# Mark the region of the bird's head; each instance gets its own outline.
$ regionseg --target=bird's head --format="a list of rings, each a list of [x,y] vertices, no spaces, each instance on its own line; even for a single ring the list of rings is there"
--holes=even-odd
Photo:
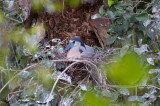
[[[79,38],[74,37],[76,38],[71,38],[68,45],[66,46],[65,51],[66,51],[72,48],[73,47],[78,47],[83,46],[85,49],[85,43],[84,45],[83,41]]]

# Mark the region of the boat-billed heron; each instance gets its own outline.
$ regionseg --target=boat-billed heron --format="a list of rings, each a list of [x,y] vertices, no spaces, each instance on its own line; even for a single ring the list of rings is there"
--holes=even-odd
[[[79,38],[74,37],[76,38],[71,38],[68,45],[66,46],[65,51],[68,51],[67,56],[67,58],[75,58],[88,57],[92,57],[94,54],[94,49],[93,48],[89,46],[84,44],[82,40]]]

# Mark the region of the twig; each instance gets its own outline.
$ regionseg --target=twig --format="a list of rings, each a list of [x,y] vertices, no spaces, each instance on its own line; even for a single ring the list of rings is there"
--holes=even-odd
[[[76,60],[66,59],[63,59],[59,60],[51,60],[54,62],[73,62],[84,63],[88,63],[92,65],[92,67],[93,65],[95,69],[98,70],[97,66],[91,62],[87,60]]]
[[[66,59],[62,60],[51,60],[54,62],[74,62],[67,67],[65,69],[58,77],[55,82],[53,86],[49,96],[47,100],[46,106],[49,106],[49,102],[51,101],[53,92],[58,82],[62,76],[69,68],[78,63],[86,63],[92,65],[96,70],[97,72],[98,70],[98,69],[96,65],[91,62],[87,60],[71,60]]]
[[[23,23],[15,19],[10,17],[5,17],[8,19],[14,21],[18,23]]]
[[[74,62],[67,67],[66,68],[58,77],[55,82],[53,86],[48,99],[47,100],[46,106],[49,106],[49,103],[52,97],[53,92],[59,80],[66,71],[72,66],[78,63],[79,63],[79,61],[75,61],[77,62]]]
[[[84,78],[73,91],[69,97],[67,98],[71,98],[79,87],[89,76],[88,76]]]
[[[21,90],[9,93],[8,96],[7,101],[9,101],[15,96],[13,94],[19,93],[25,91],[23,90],[25,89]],[[11,94],[11,98],[10,96]]]
[[[58,92],[62,92],[61,91],[66,89],[72,86],[74,87],[76,85],[69,84],[64,87],[59,89]]]

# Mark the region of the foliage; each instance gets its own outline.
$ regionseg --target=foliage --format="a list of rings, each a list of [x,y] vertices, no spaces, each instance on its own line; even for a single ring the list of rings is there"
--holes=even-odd
[[[119,1],[111,7],[108,9],[107,13],[110,18],[114,20],[115,23],[110,27],[109,31],[110,35],[118,36],[119,38],[115,41],[119,41],[119,43],[125,41],[122,39],[127,39],[132,37],[131,41],[134,43],[134,37],[137,36],[138,38],[138,40],[142,40],[142,43],[146,43],[150,45],[150,44],[156,46],[154,49],[159,46],[158,35],[159,30],[158,28],[154,28],[153,30],[153,24],[155,27],[155,23],[157,23],[157,18],[160,19],[155,15],[156,13],[157,12],[153,13],[153,10],[157,11],[156,10],[159,8],[156,6],[159,2],[154,0],[152,1],[148,1],[144,2],[138,1],[127,0],[125,1]],[[153,42],[157,41],[157,44],[153,43]],[[153,20],[154,17],[156,20]],[[121,38],[122,37],[124,38]]]
[[[109,56],[107,58],[110,63],[100,63],[102,67],[101,69],[106,77],[107,85],[99,85],[93,84],[91,87],[90,84],[80,84],[76,85],[66,73],[61,77],[53,93],[50,93],[53,85],[61,73],[61,69],[66,67],[64,63],[52,61],[57,55],[64,52],[62,45],[65,43],[58,39],[54,39],[43,45],[33,45],[35,35],[39,26],[42,31],[44,26],[38,25],[33,25],[31,29],[25,30],[22,25],[24,17],[21,10],[18,5],[13,6],[15,1],[8,2],[8,0],[0,1],[2,11],[0,11],[0,49],[1,47],[0,56],[0,102],[8,100],[11,105],[34,105],[45,104],[51,96],[51,105],[64,104],[68,104],[72,105],[75,101],[79,101],[77,105],[85,105],[94,106],[98,105],[102,106],[111,105],[124,105],[128,106],[133,105],[153,105],[158,104],[159,99],[160,71],[160,66],[159,61],[160,55],[159,40],[160,23],[159,25],[160,17],[159,13],[160,7],[160,2],[157,0],[108,0],[109,7],[106,13],[104,9],[104,5],[100,6],[98,13],[92,16],[91,19],[102,17],[107,14],[114,22],[108,31],[109,37],[105,43],[118,50],[115,57]],[[44,8],[51,13],[57,10],[61,11],[63,7],[63,3],[49,0],[33,0],[32,4],[35,10],[40,11]],[[72,7],[76,7],[80,4],[81,0],[64,0],[64,3],[66,3]],[[50,42],[55,43],[55,45],[51,47]],[[7,86],[4,85],[8,82]],[[89,81],[92,80],[88,78]]]
[[[117,1],[118,0],[108,0],[108,5],[109,7]]]
[[[129,53],[127,55],[126,53],[123,57],[116,59],[117,62],[112,64],[112,65],[107,67],[109,67],[109,72],[108,70],[107,73],[108,71],[107,75],[109,75],[113,81],[114,81],[121,85],[139,85],[141,80],[148,74],[145,73],[149,73],[146,71],[148,70],[143,68],[145,67],[146,69],[145,62],[146,60],[139,56],[135,53]],[[108,68],[104,68],[107,69],[108,69]],[[132,76],[131,74],[132,72]]]

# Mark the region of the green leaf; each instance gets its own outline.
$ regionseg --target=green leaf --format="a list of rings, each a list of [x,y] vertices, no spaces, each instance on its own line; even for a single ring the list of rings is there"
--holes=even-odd
[[[120,50],[120,56],[124,56],[127,52],[129,48],[129,45],[127,45],[123,46]]]
[[[99,94],[95,91],[93,92],[87,92],[87,95],[86,93],[85,97],[83,101],[82,100],[83,104],[80,105],[84,106],[108,106],[109,104],[109,99],[106,98],[100,94]]]
[[[130,19],[130,21],[131,23],[135,23],[136,21],[136,15],[134,13]]]
[[[128,55],[128,53],[121,58],[120,57],[116,60],[117,62],[112,64],[112,65],[108,67],[110,67],[109,71],[107,68],[107,75],[109,75],[108,78],[109,78],[113,81],[117,83],[115,84],[128,85],[134,85],[139,84],[141,80],[142,80],[144,75],[148,72],[145,71],[148,71],[148,68],[144,69],[144,66],[147,64],[143,61],[146,61],[141,57],[143,56],[138,56],[136,53],[132,52],[130,53]]]
[[[6,74],[7,74],[7,70],[6,72],[5,70],[1,65],[0,68],[0,72],[2,72]]]
[[[128,13],[127,13],[123,15],[123,18],[127,20],[129,20],[132,16],[132,14]]]
[[[133,9],[135,9],[131,6],[130,6],[126,8],[127,11],[132,12],[133,12]]]
[[[124,20],[123,23],[123,29],[125,32],[128,31],[130,23],[128,22],[130,21]]]
[[[27,64],[29,56],[25,56],[23,57],[22,57],[20,61],[20,65],[24,68]]]
[[[147,28],[147,33],[148,37],[150,37],[152,41],[153,39],[153,42],[156,38],[156,30],[154,28],[150,27]]]
[[[36,90],[35,86],[30,87],[32,86],[29,87],[29,88],[25,90],[21,93],[21,97],[24,98],[30,97],[34,96],[34,94]]]
[[[81,0],[69,0],[70,6],[75,7],[76,7],[80,4]]]
[[[109,7],[115,2],[112,0],[108,0],[108,3]]]
[[[136,16],[136,20],[139,21],[144,22],[149,19],[149,17],[148,13],[143,13],[141,14],[140,14]]]
[[[122,24],[123,20],[122,18],[118,18],[116,21],[117,24]]]
[[[117,37],[118,36],[109,36],[106,41],[106,45],[110,45],[113,44]]]
[[[129,98],[128,96],[128,101],[138,101],[139,97],[137,96],[130,96]]]
[[[42,9],[44,4],[46,4],[46,0],[32,0],[32,2],[31,2],[33,6],[34,10],[38,11]]]
[[[130,93],[128,89],[124,88],[120,88],[120,90],[119,90],[121,94],[125,95],[129,95]]]
[[[137,28],[136,32],[136,36],[137,34],[138,38],[143,38],[144,36],[144,34],[142,30],[138,30]]]
[[[121,16],[122,17],[126,12],[126,11],[122,9],[123,10],[119,10],[115,11],[115,16]]]
[[[23,71],[21,74],[21,78],[25,78],[24,79],[28,78],[31,74],[31,73],[27,71]]]
[[[3,22],[5,18],[5,17],[2,11],[0,9],[0,22]]]
[[[45,60],[44,58],[43,62],[44,62],[46,66],[51,67],[53,66],[53,61],[47,59]]]
[[[105,14],[104,5],[102,5],[99,9],[99,14],[102,16],[106,15]]]
[[[116,17],[115,16],[113,12],[111,11],[107,11],[107,13],[108,17],[112,19]]]
[[[159,86],[160,84],[160,74],[158,74],[157,79]]]
[[[91,19],[96,19],[101,17],[102,16],[98,13],[93,15],[92,14]]]

